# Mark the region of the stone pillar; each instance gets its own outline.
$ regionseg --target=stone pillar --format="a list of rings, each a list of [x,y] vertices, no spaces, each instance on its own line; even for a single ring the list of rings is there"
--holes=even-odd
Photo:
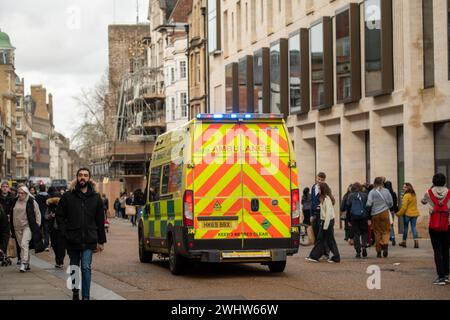
[[[366,179],[365,146],[365,136],[364,132],[352,132],[351,129],[350,122],[347,117],[342,117],[341,124],[341,150],[342,186],[343,194],[345,194],[346,190],[350,184],[357,182],[364,183]]]
[[[304,133],[304,129],[300,127],[294,127],[295,145],[295,149],[298,167],[299,175],[299,182],[300,192],[302,192],[305,187],[311,188],[315,181],[316,155],[315,139],[305,139]]]

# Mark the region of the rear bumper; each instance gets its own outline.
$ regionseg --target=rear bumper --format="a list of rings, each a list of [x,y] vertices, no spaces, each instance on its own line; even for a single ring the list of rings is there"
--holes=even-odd
[[[198,259],[202,262],[211,263],[243,262],[256,263],[260,262],[261,263],[268,262],[287,261],[287,256],[292,255],[298,252],[298,249],[270,249],[272,250],[250,251],[243,250],[239,251],[227,251],[213,250],[191,251],[189,253],[189,257],[192,258]]]

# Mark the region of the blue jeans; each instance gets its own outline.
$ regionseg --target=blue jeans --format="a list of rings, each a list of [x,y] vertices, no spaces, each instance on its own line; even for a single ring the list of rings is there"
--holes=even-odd
[[[70,258],[70,266],[75,266],[80,267],[80,261],[81,263],[81,278],[82,300],[89,300],[90,296],[91,276],[91,266],[92,262],[93,250],[89,249],[84,250],[78,250],[72,251],[71,249],[68,253]]]
[[[417,230],[416,229],[417,217],[410,217],[404,216],[404,227],[403,240],[406,241],[408,236],[408,227],[411,222],[411,228],[414,240],[417,240],[418,238]]]
[[[390,238],[391,241],[395,240],[395,229],[393,225],[391,225]],[[390,212],[391,215],[393,219],[394,222],[396,217],[395,212]]]

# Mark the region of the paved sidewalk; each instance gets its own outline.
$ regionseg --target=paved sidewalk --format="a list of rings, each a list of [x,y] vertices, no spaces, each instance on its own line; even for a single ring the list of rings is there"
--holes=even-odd
[[[31,271],[24,273],[19,273],[19,266],[15,265],[16,259],[13,259],[13,266],[5,267],[0,268],[0,300],[71,300],[72,296],[71,292],[66,286],[66,282],[68,275],[65,270],[55,269],[54,266],[35,256],[31,256]],[[125,300],[124,298],[105,288],[95,283],[91,283],[91,300]]]
[[[19,273],[19,267],[15,263],[15,258],[12,266],[0,268],[0,300],[67,300],[71,299],[70,291],[66,287],[64,281],[48,272],[32,265],[31,267],[31,271],[26,273]]]

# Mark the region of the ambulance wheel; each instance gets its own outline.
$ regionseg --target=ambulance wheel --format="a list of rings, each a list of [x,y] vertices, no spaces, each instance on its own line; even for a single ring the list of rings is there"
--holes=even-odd
[[[170,245],[169,254],[169,266],[170,270],[173,275],[182,275],[185,271],[185,258],[180,255],[176,253],[175,245],[175,241],[171,241]]]
[[[280,273],[284,272],[284,271],[286,267],[286,261],[274,261],[276,262],[271,262],[268,264],[270,272],[275,273]]]
[[[149,252],[145,250],[144,236],[143,235],[142,229],[140,229],[139,234],[139,258],[141,263],[150,263],[152,262],[153,254],[152,252]]]

